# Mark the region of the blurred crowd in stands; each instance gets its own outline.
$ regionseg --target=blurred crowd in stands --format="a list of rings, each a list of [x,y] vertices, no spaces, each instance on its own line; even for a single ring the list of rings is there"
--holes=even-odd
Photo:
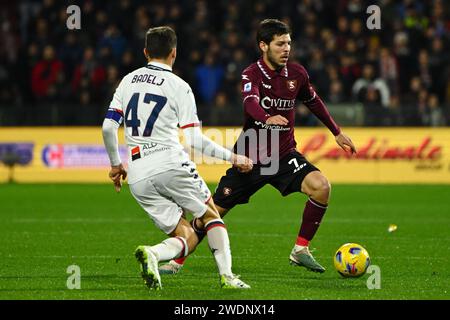
[[[259,57],[254,31],[261,20],[267,18],[278,18],[288,23],[293,30],[291,60],[302,63],[308,70],[310,78],[318,93],[328,105],[361,104],[364,110],[364,125],[371,126],[389,125],[396,126],[440,126],[450,124],[450,75],[449,65],[450,35],[449,2],[445,0],[386,0],[374,1],[352,0],[196,0],[139,0],[93,1],[24,0],[20,1],[2,1],[0,5],[0,125],[100,125],[116,87],[122,76],[146,63],[142,51],[146,31],[152,26],[171,25],[178,33],[178,57],[173,71],[192,85],[197,100],[199,115],[205,125],[241,125],[243,121],[242,103],[240,97],[240,75],[243,69]],[[81,30],[68,30],[65,23],[69,15],[66,10],[70,4],[78,4],[81,10]],[[365,12],[369,5],[376,3],[381,9],[381,30],[369,30],[366,25],[369,14]],[[304,106],[298,106],[298,125],[314,125],[318,123]]]

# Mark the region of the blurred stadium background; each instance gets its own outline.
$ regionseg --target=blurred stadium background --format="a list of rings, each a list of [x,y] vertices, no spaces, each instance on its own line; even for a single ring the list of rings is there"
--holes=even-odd
[[[0,2],[0,228],[0,299],[148,299],[148,294],[141,282],[132,253],[137,243],[158,243],[164,238],[132,198],[126,185],[120,195],[115,194],[107,176],[109,164],[102,140],[101,123],[113,93],[122,76],[146,63],[142,52],[145,33],[149,27],[170,24],[178,33],[178,56],[174,70],[194,88],[204,133],[224,146],[232,147],[244,119],[239,89],[241,71],[259,56],[255,42],[256,25],[264,18],[279,18],[289,23],[293,30],[292,60],[305,64],[314,85],[335,119],[353,139],[360,153],[349,159],[336,145],[332,135],[302,105],[298,106],[296,137],[299,149],[326,174],[333,186],[332,204],[313,246],[319,248],[315,255],[331,271],[332,257],[341,243],[358,242],[367,248],[374,263],[382,268],[382,290],[367,290],[364,279],[343,282],[334,271],[321,276],[307,274],[287,264],[287,257],[298,228],[304,197],[298,194],[282,199],[273,188],[266,187],[255,195],[250,205],[236,207],[227,218],[236,269],[254,287],[250,292],[225,294],[217,288],[215,268],[206,245],[200,247],[181,277],[164,277],[164,292],[151,297],[162,299],[447,299],[450,277],[448,265],[450,162],[450,35],[449,2],[442,0],[388,0],[374,1],[352,0],[214,0],[149,0],[91,1],[24,0]],[[212,165],[202,163],[197,168],[212,190],[228,164]],[[66,268],[74,264],[82,267],[82,290],[68,290]],[[381,8],[381,30],[368,30],[366,9],[373,3]],[[67,6],[77,4],[81,10],[81,30],[67,30]],[[122,160],[126,159],[127,152],[120,133]],[[398,224],[398,231],[390,233],[386,230],[390,224]],[[106,185],[86,185],[87,181]]]
[[[167,24],[173,26],[178,33],[179,53],[174,71],[194,87],[200,114],[205,126],[242,125],[239,85],[241,71],[258,57],[254,31],[259,21],[268,17],[277,17],[289,23],[293,30],[292,60],[305,65],[317,90],[328,104],[347,125],[442,126],[449,123],[450,86],[449,67],[450,24],[448,2],[442,0],[364,1],[360,0],[246,1],[195,1],[153,0],[83,1],[30,0],[26,1],[2,1],[1,7],[0,92],[0,126],[47,125],[55,126],[100,125],[107,106],[118,82],[126,73],[146,63],[142,51],[145,33],[149,27]],[[81,30],[69,31],[66,26],[67,6],[77,3],[81,9]],[[381,8],[382,30],[368,30],[366,8],[371,4],[377,4]],[[299,107],[298,125],[314,126],[318,123],[304,108]]]
[[[18,163],[24,165],[17,170],[18,181],[38,181],[26,167],[35,167],[38,176],[47,175],[46,168],[96,169],[108,167],[99,132],[104,115],[118,82],[127,72],[146,64],[142,51],[145,33],[149,27],[167,24],[175,28],[178,34],[179,51],[174,71],[193,86],[203,126],[211,128],[243,125],[243,115],[239,89],[241,71],[258,57],[255,35],[256,26],[263,18],[274,17],[286,21],[294,29],[291,59],[306,66],[316,90],[323,98],[337,122],[343,127],[403,127],[424,128],[404,131],[356,131],[353,136],[360,148],[368,148],[368,157],[406,160],[427,158],[430,153],[442,163],[437,175],[450,173],[446,163],[448,131],[433,127],[446,127],[450,122],[450,35],[449,4],[442,0],[365,1],[361,0],[243,1],[198,1],[152,0],[84,1],[28,0],[1,2],[0,93],[0,156],[5,164]],[[298,105],[296,122],[299,128],[322,126],[304,105]],[[373,3],[381,8],[381,29],[369,30],[365,24],[369,16],[365,9]],[[66,23],[68,17],[67,6],[77,4],[81,10],[81,30],[68,30]],[[301,129],[297,134],[301,149],[314,137]],[[0,181],[8,180],[8,171],[4,166],[0,168]],[[384,151],[376,152],[376,148],[395,149],[386,156]],[[91,125],[92,131],[78,128]],[[73,126],[72,131],[60,129]],[[369,134],[360,139],[361,132]],[[24,168],[26,178],[20,176]]]

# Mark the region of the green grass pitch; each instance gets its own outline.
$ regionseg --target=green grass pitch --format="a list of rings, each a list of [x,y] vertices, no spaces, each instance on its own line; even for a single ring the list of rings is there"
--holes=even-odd
[[[163,290],[155,292],[146,289],[139,274],[139,267],[133,256],[134,249],[141,244],[155,244],[165,238],[134,200],[126,186],[119,195],[115,193],[111,185],[0,185],[0,299],[199,299],[238,300],[266,299],[296,300],[307,299],[450,299],[450,186],[378,185],[333,185],[331,204],[311,247],[315,248],[314,255],[328,270],[323,274],[316,274],[288,264],[288,257],[296,237],[306,196],[298,194],[283,198],[269,185],[256,194],[249,204],[235,207],[225,219],[230,236],[234,271],[253,287],[247,291],[221,290],[213,258],[205,240],[188,261],[182,273],[175,276],[162,276]],[[366,285],[368,274],[356,279],[344,279],[334,270],[332,258],[338,247],[347,242],[356,242],[366,246],[373,263],[381,268],[381,289],[369,290]],[[66,268],[71,265],[78,265],[81,271],[81,290],[68,290],[66,284],[69,275]],[[392,233],[387,232],[390,223],[398,225],[398,230]]]

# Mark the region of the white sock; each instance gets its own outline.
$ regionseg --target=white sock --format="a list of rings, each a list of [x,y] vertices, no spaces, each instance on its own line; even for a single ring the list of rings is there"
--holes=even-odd
[[[205,229],[207,233],[208,243],[211,250],[214,256],[220,275],[232,275],[231,267],[232,263],[230,245],[228,234],[224,224],[221,219],[216,219],[211,221],[206,224]]]
[[[167,239],[156,245],[151,247],[151,249],[156,255],[159,261],[166,261],[183,256],[185,256],[188,251],[186,240],[182,237],[173,237]]]

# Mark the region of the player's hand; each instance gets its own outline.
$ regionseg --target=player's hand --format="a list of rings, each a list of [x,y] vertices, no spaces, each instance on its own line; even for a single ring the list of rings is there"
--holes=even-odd
[[[276,116],[272,116],[266,119],[266,124],[271,125],[288,125],[289,123],[288,119],[280,115],[274,115]]]
[[[251,171],[253,167],[253,161],[245,156],[239,155],[233,153],[232,156],[231,161],[233,165],[237,167],[238,171],[243,173],[247,173]]]
[[[109,176],[110,178],[113,182],[116,192],[120,192],[122,184],[121,179],[125,180],[127,176],[127,172],[124,168],[122,164],[121,164],[117,166],[111,166],[111,171],[110,169]]]
[[[337,143],[343,150],[347,152],[351,152],[351,154],[356,154],[356,149],[352,141],[348,136],[341,132],[340,134],[335,137]]]

